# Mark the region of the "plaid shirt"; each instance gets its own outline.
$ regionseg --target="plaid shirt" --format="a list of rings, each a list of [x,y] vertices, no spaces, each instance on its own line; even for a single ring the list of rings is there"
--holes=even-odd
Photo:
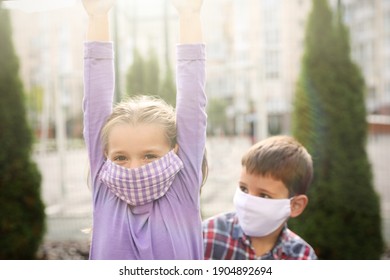
[[[312,247],[296,234],[287,228],[287,224],[283,229],[274,247],[267,253],[261,256],[257,256],[249,238],[244,233],[238,223],[238,219],[235,213],[233,212],[219,215],[208,219],[203,222],[204,252],[206,260],[210,259],[217,260],[277,260],[281,259],[298,260],[307,260],[318,259]]]

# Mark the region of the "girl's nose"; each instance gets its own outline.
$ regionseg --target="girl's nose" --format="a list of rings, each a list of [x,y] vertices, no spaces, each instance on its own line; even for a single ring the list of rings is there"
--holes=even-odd
[[[142,162],[140,160],[132,159],[134,160],[129,160],[127,164],[126,163],[126,168],[131,169],[137,168],[141,166],[142,166]]]

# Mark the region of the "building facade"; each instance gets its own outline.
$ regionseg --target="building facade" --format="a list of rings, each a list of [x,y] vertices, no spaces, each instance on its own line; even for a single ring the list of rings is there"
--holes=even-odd
[[[368,112],[378,114],[390,114],[390,1],[382,0],[342,0],[341,2],[343,7],[345,23],[349,26],[350,34],[352,56],[354,60],[360,67],[365,79],[367,90],[367,96],[366,96]]]
[[[48,12],[36,13],[28,13],[17,11],[11,11],[14,45],[19,58],[20,74],[26,92],[29,117],[37,137],[49,138],[61,129],[71,137],[80,137],[81,129],[81,106],[83,91],[82,81],[83,61],[83,46],[86,24],[84,12],[78,7],[73,7]]]

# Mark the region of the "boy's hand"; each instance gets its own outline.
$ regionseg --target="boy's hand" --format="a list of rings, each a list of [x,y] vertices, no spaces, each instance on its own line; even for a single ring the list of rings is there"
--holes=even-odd
[[[107,15],[114,4],[116,0],[82,0],[83,5],[85,9],[89,16],[103,16]]]
[[[202,6],[203,0],[171,0],[172,3],[175,7],[179,14],[180,15],[185,15],[197,13],[201,13],[200,12]]]

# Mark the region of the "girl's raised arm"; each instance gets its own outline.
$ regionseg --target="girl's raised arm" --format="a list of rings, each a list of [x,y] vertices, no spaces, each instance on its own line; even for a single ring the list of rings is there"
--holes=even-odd
[[[109,40],[109,12],[116,0],[81,0],[88,15],[88,27],[86,37],[87,42],[84,45],[84,97],[83,102],[84,124],[84,139],[86,143],[90,165],[92,184],[97,177],[97,173],[104,161],[103,149],[100,137],[100,131],[111,111],[115,84],[114,73],[114,57],[112,44]]]
[[[205,46],[203,42],[202,26],[201,21],[201,8],[204,0],[171,0],[177,11],[179,16],[179,38],[176,50],[176,81],[177,91],[176,102],[177,132],[178,154],[183,162],[185,167],[182,172],[183,176],[187,181],[185,183],[185,188],[178,190],[184,192],[179,197],[186,197],[195,207],[199,208],[199,202],[200,187],[202,184],[202,165],[205,151],[206,131],[207,122],[206,107],[207,100],[205,92]]]

